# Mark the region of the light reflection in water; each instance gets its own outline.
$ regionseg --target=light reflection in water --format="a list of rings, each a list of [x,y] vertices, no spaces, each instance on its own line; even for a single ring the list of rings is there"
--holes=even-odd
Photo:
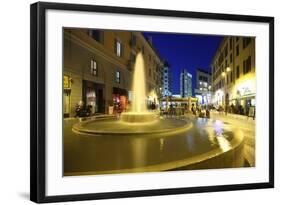
[[[221,150],[225,152],[226,151],[230,150],[231,149],[231,145],[229,141],[226,138],[226,136],[224,136],[223,131],[223,122],[219,120],[216,120],[214,123],[214,130],[216,135],[216,139],[218,144],[219,145]]]
[[[187,140],[186,145],[187,145],[189,150],[192,152],[193,152],[195,148],[194,143],[194,137],[193,136],[188,134],[186,137],[186,142]]]
[[[132,160],[134,164],[134,167],[144,166],[145,162],[146,164],[146,159],[147,141],[142,139],[143,138],[134,138],[131,142],[132,150],[131,148],[132,154],[133,160]]]
[[[211,143],[211,145],[215,145],[217,143],[216,138],[214,134],[214,130],[211,128],[206,128],[207,135],[209,140]]]
[[[214,123],[214,129],[217,135],[222,134],[223,130],[222,128],[223,126],[223,122],[219,120],[216,120]]]
[[[160,138],[159,142],[160,140],[160,151],[163,151],[164,145],[164,139],[162,138]]]
[[[223,134],[219,135],[218,134],[217,139],[218,143],[222,151],[224,151],[224,152],[229,150],[231,149],[231,145],[229,141],[223,136]]]

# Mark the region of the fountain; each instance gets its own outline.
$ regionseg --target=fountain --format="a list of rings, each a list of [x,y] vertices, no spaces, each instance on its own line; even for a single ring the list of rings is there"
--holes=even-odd
[[[73,130],[80,133],[98,135],[133,135],[146,134],[146,136],[151,136],[158,133],[179,132],[185,131],[192,127],[192,123],[184,119],[168,119],[160,118],[155,112],[147,110],[146,96],[145,65],[142,53],[137,53],[133,76],[132,86],[132,90],[133,96],[131,104],[131,110],[128,112],[122,112],[119,119],[97,118],[83,122],[77,124],[73,126]]]
[[[87,120],[74,124],[72,128],[73,133],[67,133],[64,138],[73,137],[65,143],[74,143],[71,150],[65,150],[65,160],[72,163],[65,163],[64,175],[87,175],[98,174],[140,172],[174,170],[178,170],[237,167],[242,167],[244,162],[243,153],[244,138],[242,133],[226,126],[218,121],[202,119],[189,116],[181,119],[177,118],[165,118],[161,117],[154,112],[147,110],[146,97],[146,89],[144,60],[140,52],[136,58],[132,87],[133,95],[130,112],[123,112],[120,117],[114,116],[97,116]]]
[[[156,114],[152,112],[148,112],[147,110],[146,97],[146,92],[145,69],[143,57],[141,53],[139,53],[136,57],[135,67],[134,72],[133,79],[132,94],[133,92],[132,107],[131,112],[123,112],[121,115],[121,121],[132,123],[144,122],[149,123],[156,120]]]

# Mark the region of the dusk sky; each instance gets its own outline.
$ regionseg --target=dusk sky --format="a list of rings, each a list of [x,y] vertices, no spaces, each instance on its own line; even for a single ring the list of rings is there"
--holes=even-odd
[[[172,94],[180,94],[180,72],[184,67],[188,72],[192,74],[193,84],[192,92],[194,92],[196,75],[196,68],[200,68],[207,71],[211,72],[210,64],[213,56],[221,41],[223,37],[221,36],[202,35],[186,34],[155,33],[151,32],[143,32],[144,37],[152,37],[152,43],[158,52],[161,57],[167,61],[170,66],[172,73],[172,80],[173,86]]]

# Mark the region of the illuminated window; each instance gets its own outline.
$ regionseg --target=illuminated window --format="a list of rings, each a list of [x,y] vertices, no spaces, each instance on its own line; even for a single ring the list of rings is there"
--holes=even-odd
[[[120,71],[116,71],[115,75],[116,83],[119,83],[120,85],[121,80]]]
[[[123,47],[122,44],[119,40],[115,39],[115,52],[118,57],[121,57],[122,55],[122,51],[123,53],[122,48]]]
[[[98,75],[98,65],[96,61],[92,59],[91,62],[90,70],[91,74],[91,75],[96,76]]]

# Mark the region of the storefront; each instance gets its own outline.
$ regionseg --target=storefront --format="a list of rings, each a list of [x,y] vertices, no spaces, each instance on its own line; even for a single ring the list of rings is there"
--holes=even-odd
[[[157,94],[155,89],[152,89],[149,93],[147,99],[147,105],[148,109],[153,110],[158,108],[159,106],[159,98]]]
[[[211,98],[212,98],[210,93],[206,93],[204,94],[195,94],[195,96],[198,100],[198,103],[201,105],[207,105],[211,103]]]
[[[70,102],[71,86],[70,77],[68,75],[64,75],[64,80],[63,78],[64,86],[64,94],[63,102],[64,108],[63,106],[64,117],[69,117],[70,115]]]
[[[234,88],[232,97],[230,101],[230,106],[234,109],[234,113],[235,112],[238,114],[248,115],[248,114],[250,107],[255,107],[255,98],[256,94],[255,79],[251,78],[247,78],[238,82]]]
[[[113,88],[112,98],[113,102],[113,112],[116,113],[120,113],[126,110],[128,105],[128,91],[125,89],[114,87]]]
[[[223,106],[224,104],[224,97],[225,99],[224,95],[224,91],[223,91],[220,89],[216,91],[213,96],[213,102],[211,103],[215,104],[213,105],[217,107],[219,106]]]
[[[82,87],[83,93],[83,102],[85,106],[91,106],[92,110],[92,113],[105,113],[105,107],[104,102],[105,104],[104,97],[104,85],[102,84],[96,83],[89,81],[83,80],[83,89]]]

